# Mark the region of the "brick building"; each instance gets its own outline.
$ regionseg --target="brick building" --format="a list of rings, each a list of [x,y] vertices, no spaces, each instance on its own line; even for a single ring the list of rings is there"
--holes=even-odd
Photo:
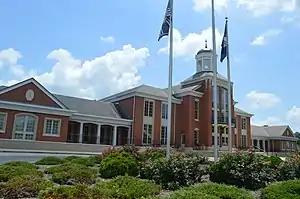
[[[161,146],[166,144],[167,120],[168,116],[167,111],[167,89],[157,88],[147,85],[143,85],[106,97],[100,100],[90,100],[54,94],[50,92],[32,78],[8,87],[0,86],[0,140],[10,139],[23,141],[46,142],[61,142],[106,145],[120,145],[131,143],[141,146],[153,145]],[[248,148],[252,145],[250,119],[252,115],[235,107],[236,101],[228,102],[227,80],[219,74],[217,79],[218,97],[214,99],[212,93],[213,87],[212,80],[213,76],[212,67],[212,51],[208,49],[202,49],[195,55],[196,67],[196,73],[179,84],[173,87],[171,145],[178,147],[182,146],[201,149],[211,149],[213,145],[213,128],[218,128],[219,136],[219,143],[222,149],[226,150],[228,141],[228,104],[232,102],[233,134],[233,148]],[[218,127],[213,126],[213,109],[218,108]],[[217,100],[218,107],[213,107],[213,100]]]

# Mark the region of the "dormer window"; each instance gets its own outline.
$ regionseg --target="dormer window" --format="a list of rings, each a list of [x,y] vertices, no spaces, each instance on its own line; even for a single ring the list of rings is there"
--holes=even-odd
[[[211,60],[210,57],[206,56],[204,57],[203,58],[203,70],[210,70],[211,66],[210,68],[211,64]]]

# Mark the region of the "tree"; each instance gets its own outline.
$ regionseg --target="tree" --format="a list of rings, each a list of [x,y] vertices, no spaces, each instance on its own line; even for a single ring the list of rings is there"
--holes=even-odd
[[[297,141],[297,145],[300,145],[300,132],[295,132],[294,135],[298,140]]]

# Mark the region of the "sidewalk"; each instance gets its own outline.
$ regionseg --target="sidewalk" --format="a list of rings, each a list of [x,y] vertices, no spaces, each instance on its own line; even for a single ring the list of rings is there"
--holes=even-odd
[[[93,152],[83,152],[67,151],[53,151],[37,150],[28,150],[12,149],[1,149],[0,147],[0,153],[29,153],[46,154],[57,154],[76,155],[97,155],[102,153],[100,151],[99,153]]]

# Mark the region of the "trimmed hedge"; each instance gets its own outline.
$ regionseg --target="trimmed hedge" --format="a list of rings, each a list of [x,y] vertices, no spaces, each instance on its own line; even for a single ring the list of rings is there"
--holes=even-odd
[[[24,176],[28,175],[37,177],[41,177],[43,176],[43,172],[39,171],[37,166],[33,164],[26,162],[18,161],[14,161],[16,162],[11,162],[0,165],[0,182],[6,182],[16,177],[20,176]]]
[[[173,193],[168,197],[165,198],[168,199],[219,199],[221,198],[224,199],[254,199],[254,198],[250,193],[245,190],[237,188],[237,187],[219,184],[213,183],[201,183],[203,184],[198,184],[190,187],[184,188]]]
[[[54,183],[48,180],[43,179],[43,178],[32,176],[21,176],[13,178],[6,183],[2,183],[1,188],[0,195],[0,199],[1,197],[6,198],[28,198],[37,197],[39,191],[44,190],[47,188],[54,186]]]
[[[53,156],[47,156],[49,157],[45,157],[37,161],[35,164],[40,165],[58,165],[62,164],[66,162],[64,159]]]
[[[285,181],[272,184],[265,188],[261,190],[261,198],[264,199],[280,199],[278,198],[287,199],[300,199],[300,180],[288,180],[290,181]]]
[[[94,186],[93,191],[93,198],[104,198],[125,199],[134,199],[141,198],[149,196],[157,195],[161,190],[161,186],[155,184],[149,181],[140,179],[134,177],[128,176],[119,176],[109,181],[98,183]]]
[[[138,163],[136,159],[130,154],[126,152],[120,152],[116,151],[108,154],[105,158],[101,160],[100,168],[99,170],[101,177],[106,178],[113,178],[117,176],[129,175],[130,176],[137,176],[138,174]]]
[[[39,197],[41,199],[91,199],[91,190],[88,186],[79,184],[74,185],[76,186],[70,186],[64,185],[50,188],[40,192]]]

